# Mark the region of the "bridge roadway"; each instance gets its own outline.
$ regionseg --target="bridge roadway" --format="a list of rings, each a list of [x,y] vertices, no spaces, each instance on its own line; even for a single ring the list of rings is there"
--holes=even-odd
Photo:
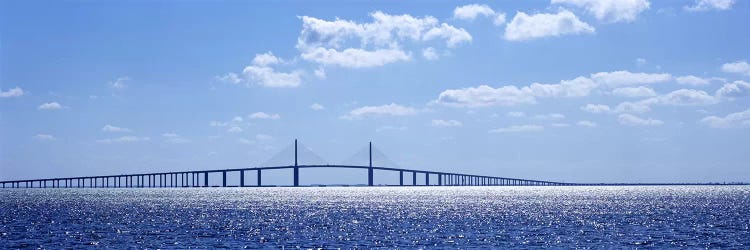
[[[167,172],[140,174],[130,174],[91,176],[0,181],[2,188],[81,188],[89,187],[94,188],[113,188],[178,187],[209,187],[209,173],[222,173],[222,187],[227,187],[227,173],[240,173],[240,187],[262,187],[262,174],[264,170],[271,170],[294,169],[293,186],[299,186],[299,169],[324,168],[338,168],[359,169],[368,170],[368,186],[374,186],[373,178],[374,170],[399,172],[399,186],[417,186],[418,174],[423,176],[424,184],[418,186],[560,186],[585,185],[580,184],[488,176],[420,170],[371,166],[339,165],[291,165],[287,166],[256,167],[229,169]],[[256,185],[246,185],[246,172],[255,172],[256,178]],[[404,183],[405,174],[410,174],[411,181]]]

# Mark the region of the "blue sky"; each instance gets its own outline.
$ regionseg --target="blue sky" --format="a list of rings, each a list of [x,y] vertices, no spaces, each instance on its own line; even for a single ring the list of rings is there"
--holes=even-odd
[[[750,129],[750,29],[750,3],[743,1],[554,0],[511,2],[384,1],[380,2],[238,1],[207,2],[197,1],[1,1],[0,11],[0,179],[248,167],[260,165],[298,139],[332,165],[348,158],[371,141],[400,167],[562,181],[750,181]],[[334,183],[360,178],[361,173],[315,173]]]

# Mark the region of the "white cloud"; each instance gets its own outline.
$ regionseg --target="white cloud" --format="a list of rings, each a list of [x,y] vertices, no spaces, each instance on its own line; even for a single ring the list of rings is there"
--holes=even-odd
[[[265,87],[298,87],[301,83],[301,71],[296,71],[288,73],[280,72],[276,72],[272,67],[252,65],[244,68],[243,72],[249,81]]]
[[[437,127],[458,127],[462,126],[462,122],[455,120],[443,120],[439,119],[437,120],[432,120],[431,125]]]
[[[585,120],[583,120],[576,123],[576,125],[583,127],[596,127],[599,125],[596,123],[591,121]]]
[[[557,120],[564,119],[565,117],[565,115],[557,113],[551,113],[549,114],[543,114],[535,115],[532,117],[533,119],[542,120]]]
[[[224,127],[229,125],[229,123],[227,122],[214,121],[210,121],[209,124],[209,126],[214,127]]]
[[[239,84],[244,82],[248,84],[255,84],[266,87],[296,87],[301,84],[303,72],[298,70],[286,73],[284,72],[278,72],[271,66],[284,63],[284,60],[273,55],[271,51],[261,54],[256,54],[250,65],[245,67],[242,72],[242,76],[231,72],[224,75],[215,77],[217,81],[228,82],[234,84]]]
[[[320,79],[325,79],[326,77],[326,72],[324,68],[322,67],[317,68],[319,69],[314,70],[314,75]]]
[[[679,89],[666,94],[650,98],[635,102],[624,102],[619,104],[613,111],[617,113],[643,113],[651,111],[650,105],[690,106],[705,105],[716,104],[719,100],[715,97],[710,95],[704,91],[689,89]]]
[[[495,17],[494,21],[493,19],[493,24],[497,26],[500,26],[506,23],[506,14],[504,13],[498,13]]]
[[[435,60],[439,59],[439,56],[434,49],[435,48],[429,47],[425,49],[422,52],[423,57],[428,60]]]
[[[242,79],[235,73],[230,72],[222,76],[216,76],[215,79],[222,82],[226,82],[234,84],[238,84],[242,82]]]
[[[214,127],[238,127],[242,126],[242,122],[245,120],[242,117],[238,116],[234,116],[231,120],[223,122],[221,121],[211,121],[209,122],[209,126]]]
[[[461,6],[455,8],[453,14],[453,18],[457,19],[470,20],[474,20],[477,16],[481,15],[487,17],[491,17],[495,15],[495,11],[490,8],[490,7],[486,5],[472,4]]]
[[[253,60],[252,59],[252,63],[253,65],[262,66],[267,66],[272,65],[279,64],[284,62],[283,59],[277,57],[273,55],[273,53],[269,51],[269,52],[262,54],[257,54]]]
[[[646,10],[651,6],[648,0],[552,0],[551,3],[556,4],[567,4],[583,8],[593,15],[599,20],[603,20],[609,22],[631,22],[635,20],[640,13]]]
[[[598,104],[588,104],[580,108],[582,110],[586,112],[599,114],[600,113],[607,113],[611,112],[610,108],[608,105]]]
[[[446,46],[452,47],[462,43],[470,42],[472,38],[470,34],[464,30],[444,23],[440,23],[436,18],[429,16],[421,18],[408,15],[390,15],[377,11],[370,14],[374,21],[367,23],[358,23],[351,21],[338,19],[329,21],[307,16],[300,17],[303,23],[303,28],[298,38],[297,48],[301,53],[301,57],[306,60],[327,65],[333,65],[350,68],[376,67],[395,62],[409,60],[412,54],[401,50],[400,43],[407,42],[418,43],[424,41],[439,39],[445,40]]]
[[[617,105],[614,110],[617,113],[645,113],[651,111],[651,109],[648,104],[641,101],[637,102],[623,102]]]
[[[580,97],[589,95],[591,91],[597,87],[595,83],[589,79],[584,77],[579,77],[572,80],[564,80],[557,84],[548,84],[532,83],[531,85],[520,88],[510,85],[495,88],[485,85],[460,89],[451,89],[443,91],[435,102],[444,105],[462,107],[506,106],[512,106],[522,104],[531,104],[536,103],[536,98],[569,97]]]
[[[456,28],[453,26],[443,23],[440,26],[434,27],[427,31],[423,36],[423,40],[426,41],[437,39],[445,39],[448,47],[452,48],[461,43],[468,42],[472,40],[471,35],[462,28]]]
[[[163,133],[162,136],[164,139],[164,141],[169,143],[176,144],[180,144],[192,142],[190,140],[183,137],[175,133],[170,132],[168,133]]]
[[[599,84],[611,86],[632,85],[640,85],[664,82],[670,81],[672,77],[670,74],[660,73],[634,73],[627,71],[615,71],[611,72],[601,72],[592,74],[590,78]]]
[[[664,123],[660,120],[652,119],[651,118],[645,119],[639,117],[631,114],[621,114],[618,118],[619,123],[624,125],[631,126],[656,126],[661,125]]]
[[[34,139],[41,141],[49,141],[56,140],[56,139],[53,135],[47,134],[38,134],[34,136]]]
[[[529,86],[522,89],[527,90],[536,97],[579,97],[588,96],[593,89],[597,88],[597,84],[591,80],[585,77],[578,77],[572,80],[564,80],[557,84],[547,84],[533,83]]]
[[[320,47],[306,51],[301,55],[303,59],[326,65],[334,65],[349,68],[364,68],[381,66],[399,61],[405,61],[410,60],[411,55],[399,49],[387,49],[367,50],[355,48],[348,48],[341,51],[334,49],[328,49]]]
[[[572,12],[566,10],[562,10],[555,14],[539,14],[529,15],[523,12],[517,12],[513,19],[506,25],[504,39],[512,41],[520,41],[533,39],[552,36],[558,36],[570,34],[590,34],[595,32],[595,28],[588,24],[578,19]]]
[[[698,11],[719,10],[727,10],[732,8],[732,5],[736,2],[733,0],[695,0],[695,4],[690,6],[684,6],[684,9],[688,11]]]
[[[648,104],[674,105],[678,106],[701,105],[705,105],[714,104],[717,102],[716,98],[701,90],[685,89],[679,89],[664,95],[647,99],[641,102]]]
[[[553,123],[549,125],[552,127],[556,127],[560,128],[564,127],[568,127],[571,125],[567,123]]]
[[[228,127],[227,132],[232,133],[239,133],[243,131],[243,129],[237,126],[233,126],[229,128]]]
[[[24,92],[20,87],[16,87],[14,88],[7,90],[9,91],[4,91],[0,90],[0,98],[21,97],[24,93]]]
[[[646,97],[657,96],[656,92],[652,89],[647,87],[641,86],[637,86],[639,87],[626,87],[614,89],[612,92],[613,95],[625,97]]]
[[[403,106],[393,103],[385,105],[377,106],[366,106],[355,109],[349,112],[349,114],[343,116],[340,118],[347,119],[354,119],[366,117],[371,116],[403,116],[414,115],[418,113],[416,109],[409,107]]]
[[[107,124],[101,130],[105,132],[122,132],[127,133],[132,132],[132,130],[128,128],[126,128],[114,126]]]
[[[540,131],[544,129],[544,127],[543,126],[535,125],[513,125],[515,126],[511,126],[502,128],[493,129],[488,132],[491,133],[506,133],[525,132],[529,132]]]
[[[310,109],[315,110],[323,110],[326,108],[322,105],[317,103],[312,103],[314,104],[310,105]]]
[[[120,77],[118,78],[114,81],[109,83],[112,88],[117,89],[123,89],[127,87],[128,86],[124,83],[129,80],[130,80],[130,78],[126,76],[124,77]]]
[[[127,136],[121,136],[123,137],[116,138],[112,138],[97,140],[97,142],[102,143],[108,144],[117,143],[127,143],[136,142],[149,141],[150,139],[151,138],[147,137]]]
[[[279,119],[281,118],[279,114],[270,114],[263,112],[256,112],[254,113],[249,115],[248,117],[251,119],[269,119],[274,120]]]
[[[722,65],[721,70],[728,73],[733,73],[742,74],[750,76],[750,64],[749,64],[745,61],[737,61],[730,63],[726,63]]]
[[[737,97],[746,96],[750,96],[750,83],[742,81],[734,81],[736,82],[724,84],[721,88],[717,90],[715,94],[717,98],[726,98],[731,99]]]
[[[446,90],[440,93],[436,102],[442,104],[450,106],[465,107],[503,106],[512,106],[520,104],[530,104],[536,102],[535,98],[529,91],[525,91],[511,85],[495,88],[485,85],[481,85],[477,87],[471,87],[460,89],[452,89]]]
[[[39,110],[53,110],[62,109],[63,107],[63,106],[56,102],[51,102],[47,103],[44,103],[39,106],[38,107]]]
[[[473,20],[480,15],[489,18],[493,18],[493,24],[497,26],[503,25],[505,23],[506,15],[505,13],[495,11],[488,6],[483,4],[482,5],[476,4],[470,4],[468,5],[460,6],[455,8],[453,18],[456,19],[469,20]]]
[[[521,112],[509,112],[508,111],[507,116],[514,117],[525,117],[525,113]]]
[[[750,109],[744,111],[735,113],[731,113],[724,117],[710,116],[703,118],[701,122],[711,127],[718,128],[723,128],[746,127],[750,127]]]
[[[640,67],[644,66],[647,62],[647,60],[643,58],[638,58],[634,61],[636,62],[636,66]]]
[[[689,85],[696,85],[694,86],[702,85],[706,85],[710,84],[710,80],[709,79],[701,78],[696,76],[690,75],[686,75],[688,76],[682,76],[675,79],[678,84]]]

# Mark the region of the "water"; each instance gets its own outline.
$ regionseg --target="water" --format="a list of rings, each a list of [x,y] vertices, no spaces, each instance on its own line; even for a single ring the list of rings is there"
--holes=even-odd
[[[582,248],[603,246],[607,248],[664,247],[709,247],[750,248],[750,186],[663,186],[659,187],[405,187],[238,188],[154,189],[0,189],[0,249],[17,248],[77,248],[93,245],[115,248],[300,248],[448,248],[533,247]]]

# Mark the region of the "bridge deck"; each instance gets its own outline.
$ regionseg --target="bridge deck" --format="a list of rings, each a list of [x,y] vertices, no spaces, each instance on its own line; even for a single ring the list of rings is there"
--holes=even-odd
[[[399,172],[399,186],[406,186],[404,182],[404,173],[411,174],[412,179],[408,186],[417,186],[417,174],[423,175],[425,179],[424,185],[433,186],[557,186],[578,185],[582,184],[556,182],[502,177],[433,171],[372,166],[340,165],[290,165],[286,166],[255,167],[188,171],[174,171],[138,174],[101,175],[91,176],[14,180],[0,181],[0,185],[4,188],[34,187],[34,183],[38,187],[167,187],[208,187],[208,175],[212,173],[222,173],[222,186],[227,186],[227,173],[240,172],[240,186],[251,187],[245,184],[245,173],[249,171],[257,171],[257,185],[252,186],[262,186],[262,171],[269,170],[294,169],[294,170],[310,168],[337,168],[360,169],[371,171],[375,170]],[[298,174],[295,174],[295,186],[299,186],[298,181]],[[429,183],[431,178],[435,178],[433,184]],[[367,185],[373,186],[371,179]]]

